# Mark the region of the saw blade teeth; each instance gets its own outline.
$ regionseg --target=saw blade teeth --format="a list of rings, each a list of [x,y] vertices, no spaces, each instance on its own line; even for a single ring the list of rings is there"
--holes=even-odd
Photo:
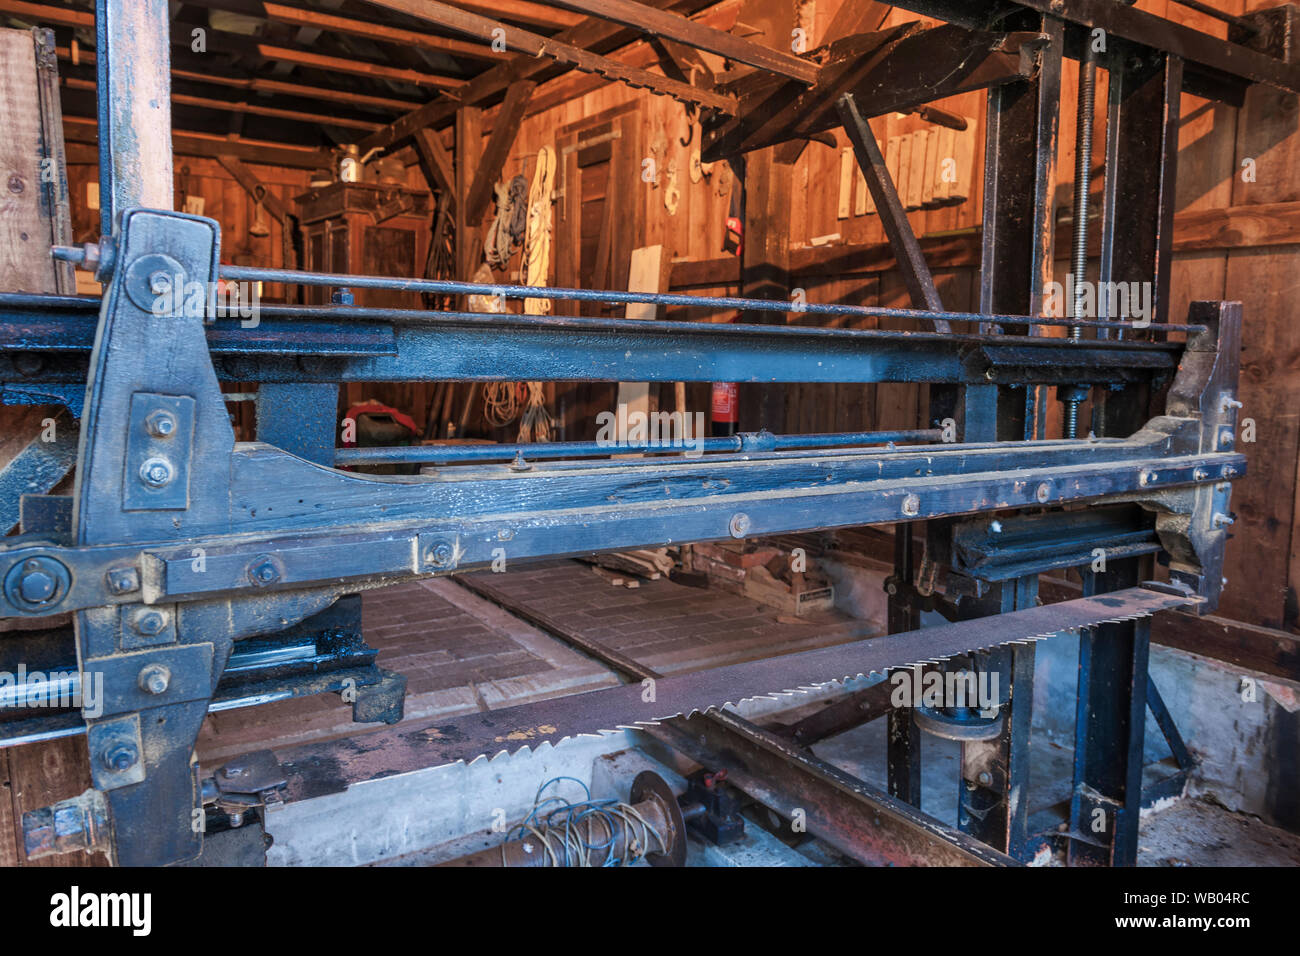
[[[680,709],[650,718],[627,719],[626,709],[633,706],[627,695],[609,697],[608,713],[601,714],[601,705],[593,704],[543,719],[534,712],[517,714],[519,729],[502,732],[500,722],[489,721],[482,731],[484,741],[479,745],[474,733],[462,730],[462,741],[483,746],[483,751],[471,757],[448,756],[448,760],[472,765],[480,761],[529,760],[547,747],[557,748],[570,739],[591,738],[654,727],[676,719],[710,715],[725,711],[744,714],[738,709],[749,702],[768,701],[780,704],[869,677],[888,679],[890,674],[939,664],[974,652],[1002,646],[1030,647],[1043,640],[1108,624],[1120,624],[1150,618],[1156,611],[1193,603],[1189,601],[1162,603],[1140,588],[1113,593],[1108,617],[1093,617],[1100,609],[1096,601],[1083,599],[1067,612],[1061,604],[1055,614],[1046,612],[1050,605],[1011,614],[1026,614],[1021,627],[1033,620],[1029,633],[1015,633],[1017,627],[1009,622],[1001,633],[996,627],[972,625],[972,630],[957,637],[951,625],[938,625],[929,636],[926,630],[910,632],[898,649],[904,655],[909,648],[928,651],[907,662],[879,662],[879,645],[873,637],[845,650],[839,657],[826,657],[841,675],[822,679],[790,674],[790,686],[741,692],[720,702],[700,702],[710,694],[702,688],[719,684],[716,676],[696,689],[690,684],[691,674],[659,679],[677,681],[672,704]],[[859,667],[852,666],[853,657],[859,653],[870,654],[875,649],[877,662]],[[744,664],[737,666],[734,679],[744,686]],[[584,730],[599,720],[609,722],[599,730]],[[628,684],[591,694],[626,691]],[[954,650],[935,654],[935,644]],[[1063,619],[1076,609],[1075,624]],[[561,698],[539,704],[556,704],[573,698]],[[829,648],[814,652],[824,656]],[[556,723],[568,728],[562,733]],[[480,715],[465,715],[472,727],[471,717]],[[693,696],[697,702],[686,706]],[[931,647],[925,647],[928,636]]]

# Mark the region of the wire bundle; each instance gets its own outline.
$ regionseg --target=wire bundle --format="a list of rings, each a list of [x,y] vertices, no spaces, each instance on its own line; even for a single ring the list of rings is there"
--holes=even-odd
[[[552,440],[554,421],[545,406],[544,382],[527,382],[527,402],[521,419],[518,442],[548,442]]]
[[[592,800],[588,786],[576,777],[560,776],[548,780],[539,787],[532,810],[526,818],[507,834],[507,842],[531,836],[540,842],[549,867],[587,867],[597,865],[592,862],[593,854],[603,853],[603,861],[598,865],[606,867],[626,866],[638,861],[648,853],[665,853],[668,848],[663,836],[630,805],[613,799]],[[584,799],[573,803],[558,795],[543,797],[548,788],[565,780],[572,781],[583,789]],[[615,855],[616,836],[621,832],[627,833],[621,854]],[[505,849],[502,845],[502,863],[506,865]]]

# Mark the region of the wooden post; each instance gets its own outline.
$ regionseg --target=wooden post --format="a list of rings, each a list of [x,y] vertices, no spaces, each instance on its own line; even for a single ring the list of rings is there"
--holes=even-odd
[[[790,237],[792,166],[777,161],[776,148],[770,147],[750,153],[745,164],[745,217],[742,256],[741,296],[789,301],[791,293],[789,282],[789,245]],[[784,428],[784,388],[779,385],[742,383],[740,389],[740,430],[757,430],[762,427],[779,434]],[[788,318],[778,313],[762,313],[745,317],[747,323],[784,324]]]
[[[476,258],[479,238],[477,234],[480,223],[470,221],[468,205],[468,195],[482,155],[482,110],[476,107],[461,107],[456,114],[456,236],[456,278],[463,281],[470,281],[477,265]]]

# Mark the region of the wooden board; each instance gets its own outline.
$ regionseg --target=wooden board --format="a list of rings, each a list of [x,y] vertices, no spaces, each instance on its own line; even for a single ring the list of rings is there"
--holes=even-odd
[[[0,171],[0,183],[8,184],[0,201],[0,290],[54,293],[66,291],[67,278],[55,268],[48,248],[52,242],[71,242],[68,223],[51,214],[50,197],[63,190],[66,198],[66,174],[62,166],[62,141],[52,140],[47,130],[58,126],[44,122],[33,33],[25,30],[0,30]],[[89,764],[84,737],[74,737],[0,751],[0,800],[0,865],[23,865],[21,814],[79,794],[91,786]],[[36,407],[4,407],[0,409],[0,462],[7,461],[39,433],[41,421],[56,410]],[[77,853],[39,861],[46,865],[104,865],[106,857]]]
[[[50,155],[46,147],[39,90],[35,42],[31,31],[4,29],[0,31],[0,139],[0,257],[0,290],[34,292],[72,292],[71,288],[60,288],[61,281],[49,248],[56,239],[49,199],[56,185],[60,183],[66,204],[66,177],[60,168],[59,155]]]
[[[662,245],[639,247],[632,252],[628,291],[657,293],[663,290],[667,281],[665,270],[670,267]],[[619,382],[617,405],[626,405],[629,417],[638,412],[647,416],[656,409],[651,408],[649,382]],[[625,318],[651,320],[657,318],[657,308],[652,304],[633,303],[626,306]]]

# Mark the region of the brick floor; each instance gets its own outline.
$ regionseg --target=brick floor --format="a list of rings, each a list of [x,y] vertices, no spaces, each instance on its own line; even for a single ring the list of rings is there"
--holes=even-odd
[[[408,678],[406,721],[416,721],[591,690],[618,682],[607,669],[449,578],[404,584],[363,594],[363,628],[367,641],[379,651],[379,664]],[[472,577],[567,627],[664,673],[683,672],[793,652],[860,638],[863,623],[827,613],[814,620],[784,618],[764,605],[727,592],[686,587],[663,578],[632,589],[612,586],[583,563],[565,560],[515,566],[507,573],[480,572]],[[199,757],[206,767],[251,750],[355,734],[377,727],[351,723],[351,707],[332,694],[211,715],[199,739]]]
[[[864,623],[831,612],[807,620],[782,617],[775,610],[741,596],[716,590],[685,587],[666,578],[645,582],[633,589],[609,585],[586,565],[574,560],[540,562],[499,574],[480,572],[469,577],[502,593],[508,599],[545,614],[567,629],[571,629],[664,673],[681,672],[777,655],[861,638]]]
[[[409,583],[363,594],[362,621],[366,640],[379,651],[379,665],[407,676],[406,721],[418,721],[610,686],[618,681],[607,669],[447,579]],[[282,747],[298,743],[365,732],[378,727],[351,723],[351,707],[332,694],[209,715],[198,744],[200,761],[208,766],[249,750]]]

